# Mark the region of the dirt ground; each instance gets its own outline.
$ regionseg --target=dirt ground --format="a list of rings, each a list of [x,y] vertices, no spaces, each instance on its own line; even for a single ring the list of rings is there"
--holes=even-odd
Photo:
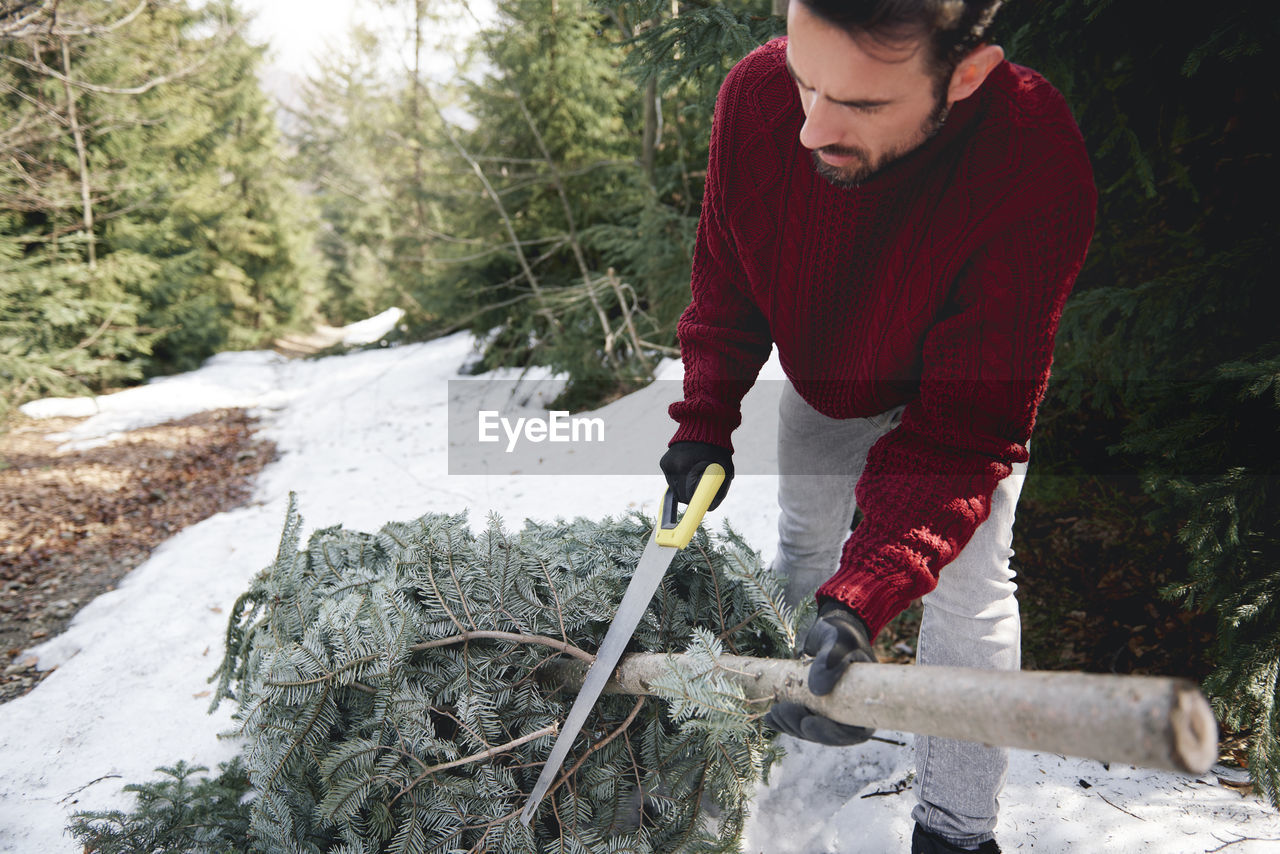
[[[154,547],[189,525],[247,502],[255,475],[277,455],[274,444],[254,436],[254,420],[242,409],[223,409],[131,432],[111,444],[93,449],[61,453],[45,435],[70,428],[82,419],[50,419],[18,422],[0,436],[0,653],[0,703],[29,692],[44,677],[22,651],[62,631],[78,610],[148,558]]]

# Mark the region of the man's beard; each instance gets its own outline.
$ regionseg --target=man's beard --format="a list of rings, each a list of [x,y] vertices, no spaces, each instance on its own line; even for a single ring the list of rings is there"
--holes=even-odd
[[[837,188],[856,188],[882,172],[890,166],[917,150],[937,134],[945,122],[950,109],[944,97],[939,97],[935,108],[921,127],[922,135],[918,142],[889,149],[873,162],[868,152],[860,147],[828,146],[811,151],[816,173]],[[825,162],[820,156],[823,152],[836,156],[854,156],[858,161],[852,165],[837,167]]]

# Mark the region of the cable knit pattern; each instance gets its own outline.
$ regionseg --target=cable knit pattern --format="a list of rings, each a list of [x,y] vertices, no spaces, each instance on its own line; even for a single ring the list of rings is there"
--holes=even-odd
[[[855,495],[865,519],[846,543],[838,572],[817,591],[854,607],[875,634],[911,601],[935,588],[937,576],[988,516],[992,491],[1015,462],[1024,461],[1037,407],[1046,389],[1057,323],[1092,236],[1096,194],[1082,138],[1061,95],[1035,72],[1006,62],[997,67],[973,96],[956,104],[942,130],[922,147],[857,189],[834,188],[814,172],[810,153],[798,143],[804,113],[784,64],[785,37],[754,51],[728,74],[717,102],[691,285],[693,300],[677,325],[685,367],[685,399],[669,409],[679,426],[672,441],[704,441],[731,448],[731,434],[741,421],[740,405],[774,344],[794,388],[818,411],[835,418],[866,417],[906,403],[902,424],[873,446]]]

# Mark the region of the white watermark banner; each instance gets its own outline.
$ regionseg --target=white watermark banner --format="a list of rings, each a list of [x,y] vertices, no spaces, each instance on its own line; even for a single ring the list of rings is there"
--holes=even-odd
[[[669,415],[670,405],[685,398],[681,380],[657,380],[591,411],[575,411],[564,403],[566,386],[562,379],[482,379],[449,381],[449,474],[660,475],[659,463],[679,425]],[[778,409],[787,381],[761,378],[750,388],[742,402],[740,426],[732,432],[733,458],[736,475],[775,475],[779,473],[777,449]],[[886,432],[895,428],[902,404],[893,403],[887,410],[848,420],[865,421],[868,430]],[[791,474],[830,475],[823,459],[793,461]],[[876,390],[889,402],[902,395],[897,384],[885,384]],[[909,473],[922,476],[950,476],[947,470]]]
[[[449,474],[660,475],[658,463],[678,425],[667,414],[669,405],[683,396],[680,382],[656,381],[592,411],[576,411],[563,401],[566,383],[559,379],[507,380],[487,377],[474,380],[451,380],[449,384]]]
[[[574,416],[567,410],[551,410],[547,417],[531,416],[518,416],[513,419],[503,416],[500,410],[479,410],[478,415],[478,429],[477,440],[480,444],[493,443],[505,443],[504,452],[511,455],[522,441],[528,443],[575,444],[605,441],[605,419],[597,416]]]

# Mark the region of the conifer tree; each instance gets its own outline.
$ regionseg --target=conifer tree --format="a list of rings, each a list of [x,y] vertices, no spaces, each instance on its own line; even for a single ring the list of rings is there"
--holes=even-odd
[[[185,38],[216,21],[228,32],[220,38],[195,38],[194,48],[210,52],[189,87],[159,90],[148,109],[163,112],[165,122],[141,126],[118,142],[123,152],[145,152],[148,170],[122,192],[121,204],[135,206],[137,213],[119,220],[106,234],[112,245],[159,260],[157,276],[140,288],[148,309],[143,322],[164,332],[155,345],[155,358],[166,370],[189,369],[219,350],[260,346],[276,332],[312,312],[317,296],[304,279],[312,273],[301,228],[300,199],[284,173],[274,117],[255,77],[264,49],[250,44],[240,35],[244,18],[232,3],[220,0],[194,12],[179,3],[162,10],[154,40],[170,33]]]
[[[720,79],[731,63],[782,28],[757,1],[712,8],[646,4],[590,5],[580,0],[512,0],[499,6],[499,19],[474,41],[486,71],[482,81],[452,86],[420,73],[416,59],[409,74],[388,82],[389,115],[369,88],[372,71],[356,82],[357,62],[312,87],[298,145],[304,170],[326,207],[325,251],[333,262],[333,286],[350,289],[349,260],[377,258],[366,269],[381,269],[419,337],[467,327],[486,337],[485,365],[546,363],[570,375],[570,389],[561,403],[576,404],[646,376],[657,355],[674,355],[674,324],[685,304],[712,103]],[[441,16],[466,13],[421,0],[386,0],[406,15],[403,55],[418,57]]]
[[[570,374],[570,387],[562,403],[589,402],[603,384],[615,386],[646,376],[656,355],[674,355],[674,324],[685,303],[710,112],[720,73],[779,27],[766,13],[752,21],[744,5],[725,12],[695,8],[673,25],[670,4],[585,5],[575,0],[516,0],[500,5],[501,23],[478,41],[493,70],[482,85],[469,90],[467,104],[478,125],[457,146],[473,172],[485,172],[487,195],[466,208],[458,229],[499,250],[463,267],[443,270],[442,288],[471,298],[475,314],[458,305],[478,330],[491,331],[485,364],[546,363]],[[633,62],[642,73],[624,77],[623,67],[662,33],[680,46],[670,55]],[[658,74],[655,64],[681,62],[681,69]],[[717,31],[728,19],[735,24],[730,35]]]
[[[451,173],[449,136],[441,130],[440,100],[450,104],[453,85],[430,72],[433,58],[449,54],[460,67],[465,65],[466,47],[450,41],[443,23],[463,12],[457,5],[424,0],[385,0],[401,10],[408,21],[399,52],[405,58],[404,71],[392,80],[393,91],[382,132],[391,145],[383,152],[384,194],[389,224],[385,255],[387,279],[405,310],[410,325],[438,330],[451,324],[458,298],[453,288],[436,288],[444,249],[476,250],[478,241],[456,235],[455,210],[475,193],[458,193],[457,176]]]
[[[635,285],[645,315],[647,339],[660,346],[675,347],[675,324],[687,303],[694,240],[700,209],[714,103],[721,82],[731,66],[756,47],[785,32],[784,20],[770,13],[770,4],[756,0],[738,0],[714,4],[660,2],[656,0],[596,1],[623,40],[616,46],[623,56],[621,71],[644,98],[640,111],[631,113],[630,126],[634,146],[636,129],[643,127],[640,154],[650,189],[610,219],[598,221],[589,229],[589,239],[606,263]]]
[[[93,269],[82,263],[79,244],[65,240],[60,247],[23,257],[20,241],[0,235],[0,425],[21,404],[33,398],[51,395],[78,396],[103,383],[120,384],[143,378],[143,360],[154,336],[139,327],[142,302],[125,291],[125,284],[148,272],[148,258],[113,252]]]
[[[325,299],[319,310],[330,324],[341,325],[372,316],[398,301],[389,276],[390,237],[395,215],[389,200],[390,187],[397,178],[398,145],[390,132],[394,107],[389,84],[378,72],[376,64],[381,45],[375,34],[358,27],[353,33],[354,47],[347,53],[319,59],[319,72],[302,86],[299,108],[291,110],[291,129],[287,139],[294,153],[290,160],[292,175],[309,187],[321,221],[315,241],[325,263]]]
[[[472,215],[478,190],[467,164],[459,162],[441,126],[440,110],[457,114],[457,86],[432,77],[429,60],[450,51],[465,66],[466,45],[446,41],[439,24],[461,10],[422,0],[381,0],[377,7],[400,19],[389,31],[359,24],[352,30],[352,45],[344,54],[322,61],[319,73],[304,86],[301,107],[291,113],[292,172],[309,187],[320,208],[323,225],[316,241],[327,265],[325,314],[332,323],[361,319],[395,304],[407,311],[406,322],[419,338],[467,327],[478,302],[458,265],[499,252],[474,234]],[[405,61],[388,68],[387,56],[398,55]]]
[[[25,363],[0,375],[9,398],[70,390],[66,383],[51,385],[58,376],[96,388],[146,372],[192,366],[219,349],[257,343],[307,310],[295,207],[274,147],[274,124],[254,75],[260,52],[244,42],[241,15],[225,0],[194,7],[183,0],[129,4],[85,0],[76,3],[30,4],[0,16],[0,142],[7,154],[0,158],[0,262],[39,285],[32,293],[65,320],[54,340],[7,337],[4,352]],[[21,326],[33,304],[29,299],[0,306],[10,331]],[[58,311],[59,303],[116,307],[108,317],[96,309]],[[70,340],[72,350],[42,350]],[[69,354],[79,367],[70,370],[62,361]]]
[[[601,16],[582,0],[513,0],[499,4],[499,25],[482,33],[478,40],[491,71],[467,92],[466,108],[477,124],[472,132],[452,131],[460,168],[469,168],[486,187],[484,194],[465,208],[460,230],[493,249],[473,262],[444,271],[476,309],[495,308],[474,320],[477,329],[502,328],[488,346],[490,363],[531,360],[561,368],[579,380],[608,371],[625,359],[614,339],[619,323],[616,293],[597,254],[583,240],[582,229],[610,216],[636,189],[632,164],[624,159],[632,151],[624,124],[616,57],[606,42],[596,36]]]

